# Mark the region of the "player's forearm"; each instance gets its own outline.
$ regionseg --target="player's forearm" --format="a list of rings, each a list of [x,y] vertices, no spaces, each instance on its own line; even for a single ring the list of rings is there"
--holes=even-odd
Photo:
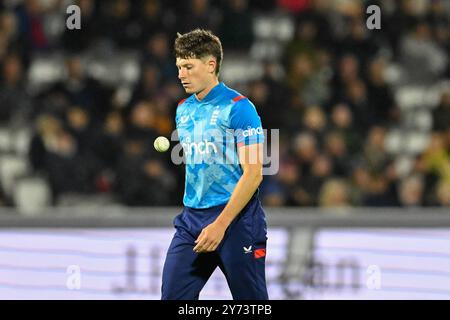
[[[237,184],[234,190],[228,203],[222,212],[216,220],[217,223],[222,224],[225,228],[229,226],[234,219],[241,211],[247,204],[255,192],[262,181],[262,176],[261,172],[256,173],[254,172],[244,172]]]

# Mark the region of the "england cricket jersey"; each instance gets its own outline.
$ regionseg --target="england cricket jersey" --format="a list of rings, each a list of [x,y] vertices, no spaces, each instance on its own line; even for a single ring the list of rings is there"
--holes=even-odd
[[[237,148],[241,146],[264,142],[264,135],[261,121],[253,104],[245,97],[221,83],[212,89],[202,101],[198,101],[195,94],[179,103],[176,113],[176,124],[179,140],[183,150],[186,171],[185,188],[183,202],[186,207],[202,209],[224,204],[229,200],[234,189],[243,172],[239,162]]]

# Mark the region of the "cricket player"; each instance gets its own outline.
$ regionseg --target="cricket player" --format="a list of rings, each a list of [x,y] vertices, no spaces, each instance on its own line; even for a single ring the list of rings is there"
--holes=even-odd
[[[182,212],[174,219],[175,233],[167,253],[162,276],[162,300],[198,300],[200,292],[215,269],[219,267],[224,274],[234,299],[268,300],[265,276],[265,265],[267,230],[265,215],[258,197],[258,188],[262,180],[262,159],[264,136],[261,121],[253,104],[244,96],[219,81],[219,73],[223,56],[221,41],[209,31],[197,29],[185,34],[178,34],[174,47],[179,79],[189,97],[179,102],[176,113],[176,126],[185,159],[186,177]]]

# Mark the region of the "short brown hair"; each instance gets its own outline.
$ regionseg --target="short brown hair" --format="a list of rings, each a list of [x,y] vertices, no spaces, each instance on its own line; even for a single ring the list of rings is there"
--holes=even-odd
[[[217,63],[215,72],[218,76],[223,56],[223,52],[222,45],[219,38],[210,31],[201,29],[196,29],[187,33],[183,34],[178,33],[175,41],[174,50],[175,56],[176,58],[189,59],[189,58],[200,59],[210,55],[216,58]]]

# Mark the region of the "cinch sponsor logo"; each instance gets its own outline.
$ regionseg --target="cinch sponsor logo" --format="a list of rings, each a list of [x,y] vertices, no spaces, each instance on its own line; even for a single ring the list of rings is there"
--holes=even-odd
[[[253,128],[251,127],[247,127],[247,130],[244,130],[242,133],[243,136],[246,137],[252,136],[256,134],[263,134],[263,130],[262,127]]]
[[[186,155],[190,155],[194,153],[197,153],[203,155],[205,154],[218,153],[216,145],[212,142],[211,142],[206,139],[200,142],[190,142],[190,138],[186,138],[186,142],[182,143],[181,144]]]

